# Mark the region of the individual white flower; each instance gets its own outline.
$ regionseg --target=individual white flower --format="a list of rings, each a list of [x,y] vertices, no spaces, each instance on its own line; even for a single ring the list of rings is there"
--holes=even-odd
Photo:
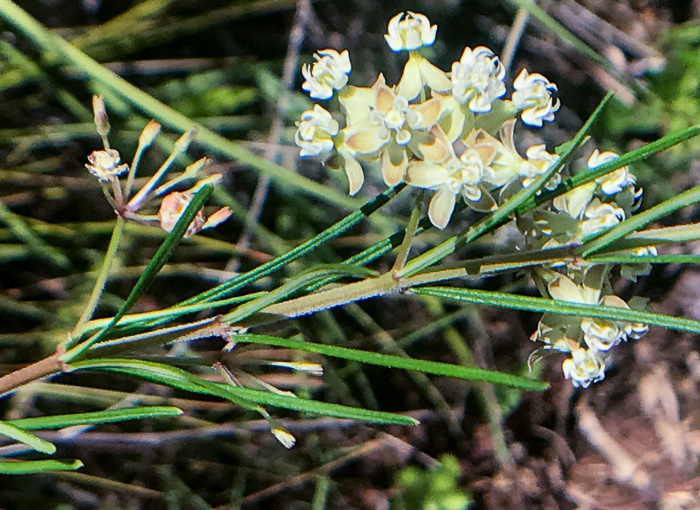
[[[625,323],[624,327],[626,336],[635,340],[639,339],[647,333],[649,328],[648,325],[641,323]]]
[[[607,351],[627,338],[626,330],[627,326],[632,327],[630,323],[626,323],[619,321],[613,321],[597,318],[584,318],[581,322],[581,328],[584,334],[584,341],[588,348],[594,351]],[[626,302],[617,296],[611,295],[605,295],[599,302],[600,305],[624,308],[629,308]]]
[[[356,111],[353,115],[353,123],[343,130],[344,145],[351,154],[359,154],[366,158],[381,158],[382,173],[384,181],[388,186],[394,186],[403,180],[409,160],[408,152],[420,151],[419,142],[414,140],[414,135],[420,131],[424,139],[428,137],[427,131],[437,122],[441,111],[441,100],[437,96],[419,104],[410,104],[405,97],[397,95],[393,89],[387,86],[384,77],[380,75],[372,88],[373,95],[368,98],[371,102],[363,106],[360,97],[351,104]]]
[[[623,190],[632,186],[636,183],[636,179],[634,175],[630,173],[629,166],[624,166],[610,173],[596,179],[595,182],[600,185],[603,193],[607,195],[613,195]],[[611,151],[607,151],[601,152],[596,148],[589,158],[587,164],[590,169],[603,165],[618,158],[619,155]]]
[[[513,84],[515,90],[512,95],[512,100],[514,105],[521,113],[521,117],[524,123],[533,126],[542,127],[544,121],[552,121],[554,118],[554,114],[560,107],[560,101],[557,99],[554,103],[552,99],[552,92],[557,90],[556,84],[550,83],[543,75],[536,73],[530,74],[524,68],[516,78]]]
[[[562,368],[565,378],[571,379],[575,387],[579,387],[587,388],[591,383],[601,381],[605,375],[605,366],[606,354],[600,352],[588,350],[584,348],[576,348],[571,353],[572,357],[564,360],[562,364]]]
[[[118,151],[114,149],[107,149],[105,150],[93,151],[87,158],[90,163],[85,165],[92,175],[98,178],[100,182],[108,182],[113,181],[115,177],[128,170],[128,164],[120,164],[120,155]]]
[[[352,69],[347,49],[340,53],[332,49],[325,49],[317,52],[314,56],[315,61],[312,65],[306,64],[302,65],[302,74],[306,81],[303,82],[302,89],[308,91],[311,98],[316,99],[329,99],[333,96],[334,90],[340,90],[344,88],[348,81],[348,75]]]
[[[554,198],[553,205],[556,210],[566,212],[571,217],[575,219],[580,219],[588,206],[591,202],[596,186],[592,181],[578,186],[564,194]]]
[[[466,47],[459,62],[453,62],[451,75],[452,83],[452,94],[455,99],[462,104],[468,104],[468,108],[475,113],[486,113],[491,111],[492,103],[505,94],[506,88],[504,83],[505,73],[505,68],[491,50],[483,46],[479,46],[473,49]]]
[[[436,137],[436,142],[444,146],[448,155],[445,159],[433,161],[427,160],[413,162],[409,166],[407,174],[407,181],[409,185],[438,191],[431,200],[429,207],[428,215],[432,223],[438,228],[443,229],[449,221],[454,210],[457,196],[461,195],[469,206],[478,210],[492,210],[495,206],[494,201],[483,188],[482,181],[488,180],[494,174],[490,165],[495,155],[495,148],[490,147],[468,148],[458,157],[441,129],[437,127],[431,131]]]
[[[399,13],[390,20],[388,26],[388,33],[384,35],[385,39],[393,52],[406,51],[412,51],[424,46],[431,46],[435,41],[437,29],[436,25],[431,26],[428,18],[422,14],[407,11],[404,19],[404,13]]]
[[[338,134],[339,127],[338,123],[329,112],[316,103],[313,108],[303,112],[301,116],[301,120],[296,122],[298,128],[295,134],[295,143],[301,148],[300,155],[302,157],[324,156],[330,153],[334,147],[333,137]]]
[[[594,198],[586,208],[583,214],[584,220],[579,223],[579,234],[581,238],[596,234],[608,229],[618,224],[625,216],[624,210],[613,203],[601,202],[598,198]]]
[[[653,246],[647,246],[645,247],[639,247],[634,250],[634,255],[641,257],[654,257],[658,255],[657,247]]]
[[[559,160],[559,155],[548,153],[544,144],[530,146],[526,151],[527,160],[522,163],[519,168],[519,173],[522,179],[523,186],[527,188],[533,183],[538,176],[543,174]],[[559,183],[556,178],[547,183],[546,187],[549,189],[555,188]],[[555,175],[560,178],[559,174]]]

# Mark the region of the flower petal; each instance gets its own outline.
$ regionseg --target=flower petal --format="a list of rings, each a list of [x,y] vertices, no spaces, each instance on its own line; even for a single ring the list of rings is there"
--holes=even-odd
[[[408,166],[406,178],[407,183],[412,186],[429,189],[434,189],[443,185],[449,177],[449,173],[443,165],[439,165],[423,161],[417,161],[412,163]]]
[[[389,187],[394,186],[403,181],[408,163],[408,159],[405,151],[401,148],[389,146],[388,150],[383,151],[381,155],[383,180]]]
[[[430,202],[428,214],[432,224],[436,227],[442,230],[447,226],[455,207],[456,199],[455,195],[444,185],[435,195]]]

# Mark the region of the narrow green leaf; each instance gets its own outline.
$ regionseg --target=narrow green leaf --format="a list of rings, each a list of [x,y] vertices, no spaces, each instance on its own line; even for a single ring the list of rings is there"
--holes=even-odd
[[[397,368],[471,380],[475,380],[511,386],[527,390],[543,390],[548,387],[548,383],[520,377],[509,374],[472,367],[423,360],[358,350],[337,346],[306,342],[263,335],[241,334],[235,338],[240,342],[246,342],[271,345],[310,352],[364,363],[392,368]]]
[[[182,414],[182,410],[175,407],[167,406],[152,406],[148,407],[142,407],[94,412],[39,417],[10,420],[7,423],[24,430],[54,429],[77,425],[109,423],[138,419],[177,416]]]
[[[0,461],[0,474],[14,475],[31,474],[53,471],[74,471],[81,468],[84,464],[79,460],[52,460],[46,460],[26,461],[22,460],[12,461]]]
[[[52,454],[55,453],[56,449],[55,445],[36,436],[9,422],[4,421],[0,421],[0,434],[14,440],[22,443],[37,451],[48,454]]]
[[[685,264],[700,265],[700,255],[695,255],[689,254],[645,256],[625,255],[616,255],[611,253],[610,255],[598,255],[584,258],[584,262],[596,263],[635,264],[643,263],[660,264]]]
[[[231,393],[257,403],[272,406],[333,417],[350,419],[372,423],[407,425],[416,425],[420,423],[412,417],[393,413],[376,411],[316,401],[247,388],[220,385],[224,393]]]
[[[700,333],[700,321],[652,312],[607,306],[582,304],[555,300],[544,298],[519,296],[506,293],[461,288],[435,287],[421,287],[410,289],[412,293],[428,295],[465,302],[538,312],[549,312],[577,316],[642,323],[695,333]]]
[[[238,387],[204,380],[181,369],[158,363],[123,359],[99,359],[75,362],[71,366],[73,371],[86,369],[110,371],[136,376],[151,381],[191,392],[210,395],[225,399],[251,410],[259,410],[259,403],[289,409],[343,418],[348,418],[377,423],[389,423],[411,425],[418,423],[412,418],[405,416],[325,403],[289,396],[275,394],[264,391]]]

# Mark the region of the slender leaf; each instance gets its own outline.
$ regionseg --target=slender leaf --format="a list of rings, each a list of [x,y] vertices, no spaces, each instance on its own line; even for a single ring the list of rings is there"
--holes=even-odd
[[[79,460],[56,460],[51,459],[45,460],[26,461],[22,460],[12,461],[0,461],[0,474],[16,475],[27,474],[33,474],[52,471],[74,471],[81,468],[84,464]]]
[[[139,377],[161,384],[192,392],[220,397],[252,410],[259,410],[258,403],[289,409],[343,418],[379,423],[388,423],[412,425],[417,423],[414,419],[406,416],[314,401],[306,399],[283,395],[207,381],[180,369],[159,363],[120,359],[99,359],[75,362],[71,366],[74,371],[86,369],[118,372]]]
[[[599,305],[582,304],[537,297],[528,297],[498,292],[459,288],[437,287],[419,287],[411,290],[412,293],[428,295],[454,300],[536,312],[549,312],[577,316],[641,323],[700,334],[700,321],[652,312]]]
[[[56,416],[49,416],[9,420],[7,423],[24,430],[54,429],[77,425],[109,423],[138,419],[164,417],[171,417],[181,415],[183,411],[175,407],[167,406],[150,406],[124,409],[108,410],[96,412],[60,415]]]
[[[321,402],[253,389],[247,388],[221,385],[223,392],[233,394],[261,404],[311,413],[372,423],[407,425],[416,425],[420,423],[412,417],[398,414],[371,410]]]
[[[265,295],[253,301],[241,306],[223,317],[222,320],[227,323],[237,323],[257,312],[292,295],[298,291],[306,288],[322,281],[326,281],[330,277],[334,278],[347,276],[358,277],[363,277],[376,276],[377,272],[364,268],[341,264],[335,265],[327,265],[321,269],[313,269],[306,271]]]
[[[9,422],[4,421],[0,421],[0,434],[14,440],[22,443],[37,451],[48,454],[52,454],[55,453],[56,449],[55,445],[36,436]]]
[[[373,365],[419,371],[420,372],[472,380],[484,381],[496,384],[501,384],[528,390],[543,390],[548,387],[548,383],[520,377],[509,374],[472,367],[416,359],[358,350],[337,346],[313,343],[264,335],[243,334],[235,336],[237,341],[271,345],[321,354],[328,356],[351,360]]]

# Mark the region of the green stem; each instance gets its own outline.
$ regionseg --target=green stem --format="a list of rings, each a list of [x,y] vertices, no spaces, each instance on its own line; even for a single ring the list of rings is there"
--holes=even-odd
[[[404,237],[398,250],[395,262],[392,268],[392,272],[397,272],[403,269],[409,254],[411,244],[416,232],[417,226],[421,216],[421,208],[424,196],[424,190],[421,190],[418,195],[416,202],[404,232]]]
[[[110,241],[92,290],[87,302],[79,319],[71,333],[71,337],[74,341],[78,337],[77,332],[89,321],[92,316],[103,291],[123,233],[125,222],[124,218],[118,217],[115,224]],[[66,349],[71,348],[70,341],[65,345]]]
[[[421,274],[397,280],[391,272],[375,278],[371,278],[312,294],[274,304],[264,308],[261,312],[281,315],[291,318],[329,309],[362,300],[393,293],[401,292],[418,285],[466,276],[466,271],[462,269],[448,269]]]

